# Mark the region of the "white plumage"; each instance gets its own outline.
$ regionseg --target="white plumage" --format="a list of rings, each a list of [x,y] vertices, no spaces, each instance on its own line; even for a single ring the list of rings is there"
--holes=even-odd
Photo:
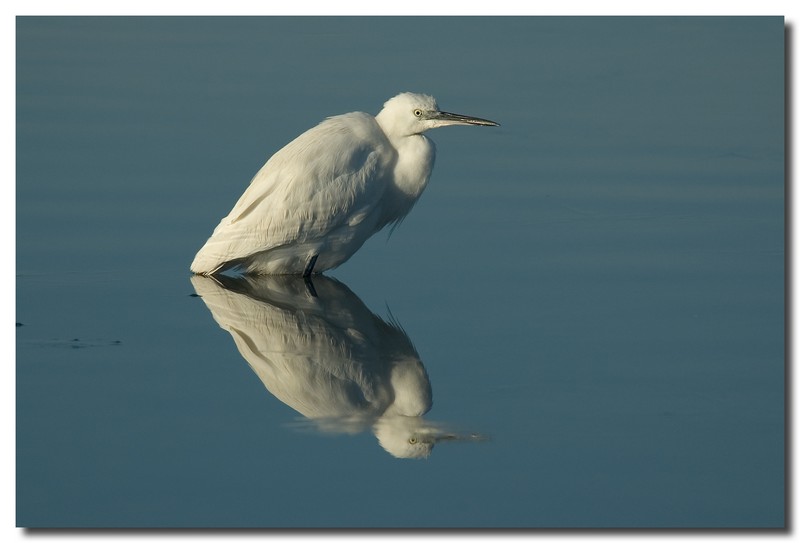
[[[498,126],[495,122],[440,111],[434,98],[426,95],[403,93],[386,102],[383,109],[376,117],[359,112],[331,117],[301,135],[273,155],[255,176],[232,210],[218,225],[191,265],[193,273],[210,275],[235,267],[252,274],[304,274],[319,273],[342,264],[373,234],[388,225],[403,220],[427,185],[435,159],[435,145],[422,133],[431,128],[456,124]]]
[[[220,327],[230,333],[239,351],[270,393],[303,416],[312,427],[324,432],[353,434],[367,430],[374,433],[382,447],[396,457],[425,458],[436,443],[443,441],[478,441],[484,438],[477,434],[459,434],[422,417],[432,407],[432,391],[427,373],[411,341],[399,325],[385,321],[370,311],[357,296],[342,283],[323,276],[312,279],[285,276],[233,277],[221,275],[213,277],[192,276],[192,284]]]

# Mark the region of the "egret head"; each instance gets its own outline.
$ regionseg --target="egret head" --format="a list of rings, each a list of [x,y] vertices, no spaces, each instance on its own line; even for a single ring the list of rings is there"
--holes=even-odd
[[[422,133],[430,129],[443,126],[456,125],[499,126],[499,124],[489,120],[441,111],[435,99],[432,96],[405,92],[393,97],[385,103],[383,110],[375,117],[388,137],[403,137]]]
[[[428,458],[437,440],[435,433],[427,427],[426,421],[420,417],[386,416],[376,421],[373,430],[381,446],[388,452],[398,458]]]
[[[434,422],[425,420],[421,417],[411,417],[395,415],[389,415],[378,418],[373,427],[373,431],[378,439],[380,445],[395,458],[408,458],[423,459],[428,457],[437,443],[444,442],[475,442],[488,440],[485,436],[475,433],[466,434],[454,432]]]

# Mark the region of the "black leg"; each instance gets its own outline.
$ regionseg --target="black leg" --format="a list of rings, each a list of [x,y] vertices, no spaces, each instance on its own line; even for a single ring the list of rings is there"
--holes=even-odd
[[[318,296],[311,277],[309,276],[304,276],[303,278],[305,285],[307,293],[311,298],[317,298]]]
[[[303,277],[306,278],[310,277],[318,257],[318,255],[314,255],[309,261],[303,273]]]

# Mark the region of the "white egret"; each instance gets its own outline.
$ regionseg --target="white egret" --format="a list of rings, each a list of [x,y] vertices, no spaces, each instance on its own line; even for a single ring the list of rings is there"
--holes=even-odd
[[[325,433],[352,434],[371,429],[382,447],[395,457],[420,458],[428,456],[437,442],[482,441],[484,437],[474,433],[457,433],[423,417],[432,407],[433,395],[427,372],[411,340],[398,324],[386,321],[375,314],[344,284],[323,275],[312,279],[293,276],[250,276],[234,277],[223,275],[205,277],[191,276],[192,284],[220,327],[230,333],[240,353],[271,394],[304,417],[300,427],[312,427]],[[315,295],[309,295],[308,285],[313,282]]]
[[[234,267],[247,274],[301,274],[307,276],[339,266],[354,254],[369,237],[386,226],[400,222],[409,212],[427,185],[434,162],[436,145],[422,133],[433,128],[451,125],[500,126],[493,121],[440,111],[434,97],[413,93],[402,93],[387,101],[378,116],[357,112],[331,117],[301,135],[273,155],[255,176],[230,213],[220,222],[191,265],[191,272],[208,276]]]

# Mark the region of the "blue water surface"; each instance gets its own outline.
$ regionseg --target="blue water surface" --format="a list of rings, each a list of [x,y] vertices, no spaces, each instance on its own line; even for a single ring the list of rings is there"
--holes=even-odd
[[[785,522],[784,411],[784,22],[782,17],[692,18],[23,18],[17,18],[17,524],[26,527],[487,527],[540,528],[783,527]],[[434,94],[442,109],[496,120],[501,128],[446,128],[431,132],[439,151],[430,187],[399,230],[374,236],[350,261],[313,283],[271,280],[219,283],[190,276],[192,257],[267,158],[291,139],[329,115],[358,110],[377,114],[385,100],[402,90]],[[406,436],[440,436],[434,447],[410,453]],[[424,416],[395,416],[386,406],[399,398]]]

